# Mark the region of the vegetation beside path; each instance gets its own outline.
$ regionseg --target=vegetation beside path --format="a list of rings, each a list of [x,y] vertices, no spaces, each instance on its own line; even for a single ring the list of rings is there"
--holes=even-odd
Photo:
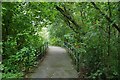
[[[115,78],[119,79],[120,77],[120,22],[120,2],[65,2],[57,2],[59,3],[51,2],[20,2],[22,3],[16,2],[2,2],[2,42],[0,42],[0,45],[2,45],[2,63],[0,66],[3,73],[2,77],[5,78],[19,78],[23,76],[27,69],[34,67],[37,63],[38,61],[36,60],[38,55],[39,55],[43,56],[45,49],[45,47],[41,47],[47,42],[51,45],[65,47],[69,49],[69,52],[78,72],[82,78],[86,77],[94,79],[103,79],[110,78],[115,79]]]

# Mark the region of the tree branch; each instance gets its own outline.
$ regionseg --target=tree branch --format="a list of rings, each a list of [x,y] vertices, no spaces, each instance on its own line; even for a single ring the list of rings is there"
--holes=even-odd
[[[62,9],[60,7],[56,6],[56,8],[60,13],[61,11],[61,14],[73,23],[77,29],[79,29],[79,25],[76,23],[74,19],[73,20],[71,16],[66,14],[66,12]]]
[[[107,19],[110,23],[113,23],[113,24],[111,25],[114,26],[118,31],[119,33],[120,31],[120,29],[115,23],[114,24],[113,21],[109,18],[111,17],[109,17],[103,13],[100,9],[101,8],[98,8],[96,4],[93,2],[91,2],[95,9],[96,9]]]

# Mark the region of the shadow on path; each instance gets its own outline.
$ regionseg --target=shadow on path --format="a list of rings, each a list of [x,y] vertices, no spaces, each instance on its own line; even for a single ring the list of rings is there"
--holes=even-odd
[[[47,54],[45,58],[42,63],[37,67],[39,68],[35,70],[35,72],[31,74],[30,78],[76,78],[78,77],[77,72],[74,68],[72,63],[71,63],[72,61],[69,56],[66,52],[66,50],[64,48],[52,46],[49,46],[49,49]]]

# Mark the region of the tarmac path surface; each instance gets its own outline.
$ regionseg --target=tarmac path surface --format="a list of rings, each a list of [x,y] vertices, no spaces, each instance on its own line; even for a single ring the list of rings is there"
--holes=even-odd
[[[46,56],[42,62],[40,64],[36,70],[35,68],[34,74],[33,72],[30,76],[30,78],[76,78],[78,77],[77,72],[74,67],[72,63],[72,61],[69,55],[64,48],[53,46],[49,46],[48,52]]]

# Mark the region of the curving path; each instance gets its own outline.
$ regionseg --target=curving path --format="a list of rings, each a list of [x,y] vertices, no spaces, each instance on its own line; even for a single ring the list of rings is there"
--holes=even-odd
[[[60,47],[50,46],[49,47],[48,53],[43,61],[39,66],[38,69],[36,69],[34,73],[31,74],[31,78],[76,78],[78,77],[77,72],[74,68],[73,64],[72,66],[71,60],[69,56],[66,52],[66,50]]]

